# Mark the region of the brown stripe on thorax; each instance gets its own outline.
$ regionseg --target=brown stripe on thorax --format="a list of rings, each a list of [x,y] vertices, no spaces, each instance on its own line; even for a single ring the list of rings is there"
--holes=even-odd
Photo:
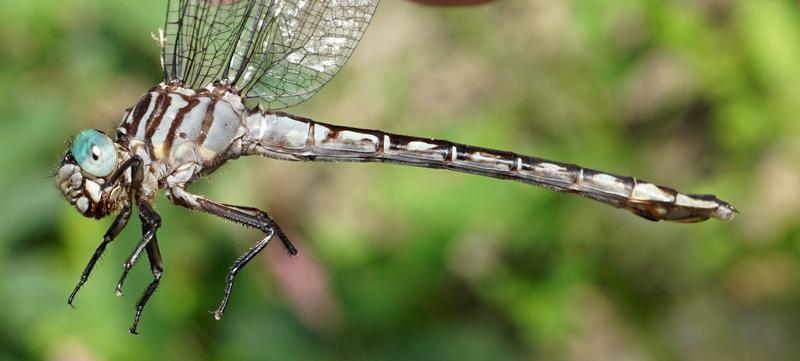
[[[158,99],[162,99],[161,103],[156,105],[158,107],[153,109],[152,116],[147,121],[144,139],[149,155],[155,160],[157,155],[156,155],[152,141],[152,137],[162,120],[171,103],[171,98],[165,93],[161,93]]]
[[[133,136],[138,128],[143,116],[146,112],[152,99],[152,94],[153,93],[149,92],[144,95],[134,107],[132,111],[130,121],[125,123],[123,126],[129,135]]]
[[[170,128],[166,137],[164,148],[165,156],[170,152],[178,130],[182,123],[186,114],[192,111],[195,106],[201,102],[194,96],[183,96],[181,97],[189,103],[187,105],[179,110],[175,118],[170,126]]]
[[[208,132],[212,125],[214,120],[214,111],[216,104],[217,100],[216,98],[212,98],[206,111],[201,130],[199,135],[195,143],[198,146],[203,144],[208,134]]]

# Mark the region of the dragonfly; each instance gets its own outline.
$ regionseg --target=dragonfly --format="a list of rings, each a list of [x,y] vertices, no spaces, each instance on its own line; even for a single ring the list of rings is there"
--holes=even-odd
[[[379,0],[168,0],[165,23],[158,35],[163,81],[150,89],[131,107],[125,111],[113,137],[93,128],[81,131],[70,142],[54,178],[56,185],[73,207],[84,216],[98,219],[117,214],[67,299],[70,306],[106,248],[126,226],[135,208],[141,223],[142,236],[127,259],[115,293],[121,295],[125,279],[143,252],[147,255],[153,278],[137,303],[130,332],[136,334],[143,310],[160,283],[164,267],[156,235],[162,220],[151,204],[161,191],[172,204],[205,213],[262,231],[264,236],[234,262],[226,276],[223,298],[213,315],[219,320],[226,310],[237,274],[276,237],[291,256],[299,252],[268,212],[252,207],[221,203],[186,190],[191,183],[212,173],[226,162],[244,156],[260,156],[287,161],[376,162],[450,170],[502,179],[513,180],[557,191],[576,194],[625,210],[652,221],[700,222],[711,218],[730,221],[739,211],[716,196],[685,193],[633,177],[612,174],[557,161],[448,141],[330,124],[286,113],[281,110],[309,99],[337,74],[353,53],[374,14]]]

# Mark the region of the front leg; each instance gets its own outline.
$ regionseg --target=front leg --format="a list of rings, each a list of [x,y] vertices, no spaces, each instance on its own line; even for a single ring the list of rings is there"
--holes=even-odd
[[[131,209],[129,204],[125,204],[103,237],[103,240],[90,259],[83,272],[77,284],[69,296],[67,304],[74,308],[73,301],[78,291],[87,280],[96,263],[104,252],[108,244],[115,239],[118,234],[125,228],[130,217]]]
[[[193,210],[197,210],[217,216],[243,225],[261,230],[265,234],[264,238],[255,244],[236,260],[229,270],[226,280],[226,286],[223,299],[217,310],[213,312],[215,319],[220,320],[225,310],[232,290],[235,278],[239,271],[266,246],[273,236],[277,235],[290,255],[297,255],[298,251],[271,217],[266,213],[258,209],[217,203],[200,196],[194,195],[187,192],[179,186],[174,186],[169,190],[168,197],[173,203]]]
[[[86,266],[77,284],[68,298],[68,305],[73,307],[73,301],[78,291],[87,280],[96,263],[104,252],[108,244],[115,239],[118,234],[125,228],[130,217],[131,211],[130,203],[127,200],[109,228],[104,235],[103,240],[96,250]],[[115,184],[129,169],[131,170],[133,186],[137,188],[141,185],[142,173],[142,159],[137,156],[133,156],[121,164],[106,182],[105,188],[109,188]]]

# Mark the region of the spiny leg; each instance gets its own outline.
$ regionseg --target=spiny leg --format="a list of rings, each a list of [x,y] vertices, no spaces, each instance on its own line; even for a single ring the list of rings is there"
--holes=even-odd
[[[131,255],[123,265],[123,272],[117,285],[115,290],[117,295],[121,297],[123,284],[130,270],[133,266],[141,253],[146,247],[149,242],[155,238],[156,231],[160,227],[161,221],[160,217],[149,202],[147,199],[138,199],[137,204],[139,216],[142,223],[143,236]]]
[[[189,193],[184,189],[177,186],[172,186],[167,195],[172,203],[194,210],[199,210],[245,226],[258,229],[266,233],[270,230],[274,230],[275,234],[281,241],[284,247],[291,256],[295,256],[299,253],[297,249],[291,242],[272,217],[265,212],[256,208],[217,203],[204,197]]]
[[[109,228],[103,236],[103,240],[96,250],[83,271],[79,280],[73,291],[71,293],[68,298],[68,305],[74,308],[73,301],[78,291],[87,280],[96,263],[104,252],[108,244],[116,238],[116,237],[126,226],[131,214],[131,208],[129,204],[124,204],[120,211],[120,212],[114,220]]]
[[[265,212],[256,208],[217,203],[201,197],[197,197],[197,201],[200,207],[199,210],[243,225],[261,230],[265,233],[274,232],[281,241],[287,252],[292,256],[296,256],[299,252],[273,219]]]
[[[163,263],[158,244],[156,235],[154,233],[153,237],[146,247],[149,262],[152,274],[154,278],[152,282],[148,286],[140,299],[136,305],[136,311],[132,326],[129,330],[132,334],[138,334],[138,324],[143,310],[150,298],[156,290],[160,282],[163,271]],[[143,233],[146,231],[143,223]]]
[[[297,249],[288,239],[272,218],[266,213],[256,208],[222,204],[211,201],[203,197],[191,194],[179,187],[170,188],[170,199],[177,204],[195,210],[199,210],[234,222],[261,230],[266,236],[254,245],[246,252],[232,265],[226,278],[226,287],[223,299],[217,310],[213,312],[215,319],[221,319],[228,302],[236,276],[241,269],[266,246],[272,237],[277,235],[290,255],[298,255]]]

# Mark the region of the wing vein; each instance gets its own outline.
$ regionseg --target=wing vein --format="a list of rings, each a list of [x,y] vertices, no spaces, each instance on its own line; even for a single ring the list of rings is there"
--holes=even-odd
[[[272,109],[284,108],[304,101],[313,95],[338,73],[352,54],[373,16],[379,0],[169,0],[165,25],[165,44],[162,54],[164,81],[179,79],[185,86],[197,89],[218,81],[226,82],[235,87],[249,104],[257,103]]]

